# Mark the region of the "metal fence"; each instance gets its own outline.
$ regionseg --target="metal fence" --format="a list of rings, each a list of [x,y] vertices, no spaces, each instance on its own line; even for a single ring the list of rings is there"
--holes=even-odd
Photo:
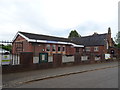
[[[20,58],[19,54],[1,54],[0,57],[1,57],[0,61],[1,59],[0,63],[1,61],[1,65],[19,65],[20,63]]]
[[[1,59],[0,64],[1,65],[20,65],[20,54],[0,54],[0,61]],[[105,54],[104,56],[104,60],[103,59],[102,55],[98,57],[99,56],[93,55],[89,55],[91,54],[87,55],[82,55],[78,58],[79,60],[79,61],[83,62],[92,61],[90,60],[95,61],[99,61],[97,62],[102,61],[109,60],[111,59],[111,56],[109,55],[111,54]],[[75,62],[75,56],[73,55],[74,56],[70,56],[62,55],[62,63],[66,63]],[[37,55],[33,55],[33,62],[31,63],[36,64],[40,63],[40,56],[39,55],[40,53],[35,54]],[[47,60],[48,64],[50,61],[52,64],[53,60],[53,56],[48,56],[48,62]],[[113,57],[112,59],[115,60],[116,60],[116,57]]]

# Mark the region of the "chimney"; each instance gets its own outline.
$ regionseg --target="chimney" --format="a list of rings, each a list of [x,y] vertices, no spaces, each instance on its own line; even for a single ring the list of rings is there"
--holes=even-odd
[[[109,26],[108,31],[108,38],[107,36],[109,46],[112,46],[111,35],[111,28]]]
[[[96,33],[95,31],[93,35],[98,35],[97,31]]]
[[[111,34],[111,28],[109,26],[108,30],[108,34]]]

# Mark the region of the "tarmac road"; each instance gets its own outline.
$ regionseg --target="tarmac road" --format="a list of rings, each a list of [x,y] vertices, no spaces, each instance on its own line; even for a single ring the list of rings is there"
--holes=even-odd
[[[109,68],[98,70],[93,71],[89,72],[80,73],[78,74],[74,74],[66,76],[59,77],[55,78],[51,78],[51,79],[44,80],[33,82],[26,84],[23,85],[18,88],[118,88],[118,67],[112,67],[114,68]]]

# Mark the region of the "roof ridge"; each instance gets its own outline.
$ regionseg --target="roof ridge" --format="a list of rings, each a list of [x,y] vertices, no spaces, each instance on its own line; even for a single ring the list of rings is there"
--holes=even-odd
[[[68,38],[60,37],[49,35],[40,34],[27,32],[18,31],[19,33],[23,33],[30,34],[39,35],[49,37],[58,38],[63,39],[67,39],[70,40]]]
[[[104,45],[105,41],[104,43],[104,38],[107,38],[107,33],[103,33],[105,34],[97,34],[86,36],[79,38],[72,38],[72,41],[76,42],[76,43],[85,45],[86,46],[99,45]]]
[[[91,35],[85,36],[81,36],[81,38],[90,37],[103,35],[107,35],[107,33],[103,33],[105,34],[101,34]]]

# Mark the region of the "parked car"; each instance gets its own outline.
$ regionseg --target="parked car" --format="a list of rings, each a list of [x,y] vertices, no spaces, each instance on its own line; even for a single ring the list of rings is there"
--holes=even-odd
[[[0,48],[0,54],[10,54],[10,51],[8,51],[4,49]]]

